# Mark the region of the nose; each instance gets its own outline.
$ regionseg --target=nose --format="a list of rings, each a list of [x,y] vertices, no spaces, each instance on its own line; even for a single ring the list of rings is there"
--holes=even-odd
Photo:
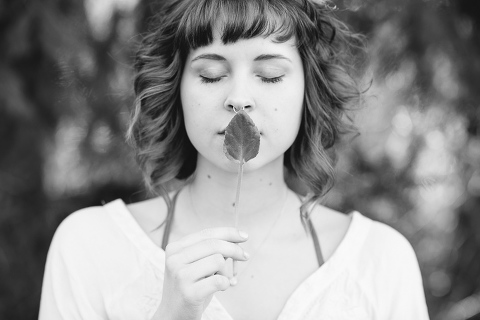
[[[254,109],[255,105],[254,100],[246,82],[244,81],[236,81],[238,82],[233,84],[231,89],[228,94],[224,103],[224,108],[229,111],[237,112],[241,110],[244,110],[248,112]]]

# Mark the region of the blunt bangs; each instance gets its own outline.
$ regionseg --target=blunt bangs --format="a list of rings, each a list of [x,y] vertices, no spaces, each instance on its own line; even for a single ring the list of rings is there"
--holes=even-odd
[[[302,14],[298,5],[295,1],[269,0],[258,1],[220,0],[191,0],[179,25],[176,40],[176,48],[184,56],[190,51],[210,44],[214,41],[214,37],[218,32],[223,44],[233,43],[241,39],[249,39],[260,36],[267,37],[273,35],[276,42],[285,42],[295,36],[297,41],[305,37],[299,37],[298,25]]]

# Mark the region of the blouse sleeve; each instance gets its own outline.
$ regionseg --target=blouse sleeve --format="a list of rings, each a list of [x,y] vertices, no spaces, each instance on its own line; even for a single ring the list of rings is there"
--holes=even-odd
[[[380,297],[384,297],[378,301],[381,312],[379,319],[400,320],[408,319],[425,320],[429,320],[421,274],[418,262],[414,251],[408,240],[395,230],[391,229],[390,235],[383,237],[383,244],[388,247],[388,254],[385,254],[379,263],[383,265],[381,278],[379,282]]]
[[[70,215],[58,228],[52,241],[47,258],[43,282],[40,306],[39,320],[95,320],[106,319],[101,310],[101,299],[98,286],[99,282],[95,281],[97,276],[84,252],[90,247],[87,242],[86,245],[80,235],[82,232],[82,220]]]

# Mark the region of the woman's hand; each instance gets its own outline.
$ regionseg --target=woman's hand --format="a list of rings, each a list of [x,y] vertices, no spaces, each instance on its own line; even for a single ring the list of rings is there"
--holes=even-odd
[[[247,240],[247,235],[242,236],[240,232],[235,228],[222,227],[203,230],[185,237],[175,242],[168,244],[166,248],[166,261],[165,276],[163,288],[163,297],[159,308],[153,319],[166,319],[199,320],[203,312],[210,302],[215,292],[227,290],[231,286],[236,284],[236,279],[230,279],[226,273],[226,259],[231,258],[235,260],[246,261],[248,258],[243,250],[238,244]]]

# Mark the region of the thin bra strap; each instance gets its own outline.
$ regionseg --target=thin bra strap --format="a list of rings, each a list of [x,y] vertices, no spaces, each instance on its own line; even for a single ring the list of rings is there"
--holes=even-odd
[[[310,214],[309,213],[307,220],[307,225],[308,227],[314,243],[314,247],[316,254],[319,268],[323,265],[324,261],[324,260],[318,238],[317,234],[313,225],[310,218]],[[297,194],[297,196],[302,203],[303,203],[301,196]],[[313,206],[312,208],[309,210],[313,210]]]
[[[176,201],[181,189],[176,192],[171,202],[171,206],[168,209],[166,220],[166,223],[161,246],[163,250],[165,250],[168,243],[169,237],[170,234],[174,216]]]
[[[323,265],[324,261],[320,246],[319,242],[318,237],[312,223],[310,217],[307,222],[314,244],[314,246],[316,254],[319,267]]]

